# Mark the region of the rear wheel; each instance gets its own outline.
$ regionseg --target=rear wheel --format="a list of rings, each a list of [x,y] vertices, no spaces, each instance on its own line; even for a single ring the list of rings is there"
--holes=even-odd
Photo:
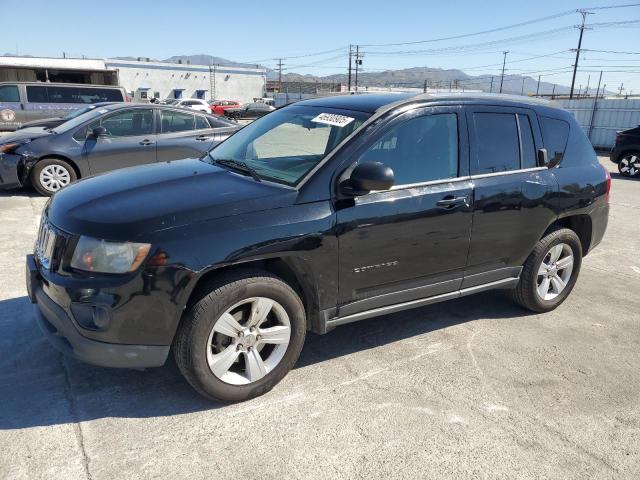
[[[640,152],[632,152],[623,155],[618,163],[618,170],[621,175],[629,177],[636,177],[640,175]]]
[[[297,361],[304,342],[306,327],[304,308],[300,299],[293,289],[280,279],[265,272],[252,271],[235,273],[219,279],[205,288],[200,299],[188,311],[176,335],[173,348],[176,363],[188,382],[200,393],[208,398],[223,401],[244,401],[267,392],[284,377]]]
[[[582,251],[581,243],[576,233],[569,229],[561,228],[548,234],[539,241],[525,263],[518,285],[512,292],[513,299],[523,307],[536,312],[546,312],[554,309],[565,300],[575,285],[581,267]]]
[[[31,180],[32,184],[37,191],[43,195],[50,196],[59,190],[77,179],[76,173],[73,167],[68,163],[60,159],[52,158],[46,158],[37,162],[31,171]]]

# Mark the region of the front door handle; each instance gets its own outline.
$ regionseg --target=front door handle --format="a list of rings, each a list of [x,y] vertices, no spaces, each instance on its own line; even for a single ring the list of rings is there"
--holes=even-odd
[[[468,196],[462,196],[454,197],[453,195],[449,195],[438,201],[436,203],[437,206],[444,209],[452,209],[458,206],[463,205],[468,206]]]
[[[149,146],[154,144],[156,142],[151,141],[147,139],[144,140],[139,143],[139,144],[143,146]]]
[[[196,140],[201,141],[205,141],[210,139],[211,138],[205,135],[200,135],[196,137]]]

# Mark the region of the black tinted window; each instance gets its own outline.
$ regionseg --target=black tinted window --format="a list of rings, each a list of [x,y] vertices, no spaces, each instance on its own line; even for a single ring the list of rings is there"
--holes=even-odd
[[[48,103],[47,92],[47,88],[44,86],[27,86],[26,89],[27,97],[27,101],[33,103]]]
[[[515,115],[503,113],[474,113],[473,118],[476,136],[476,140],[473,170],[473,174],[482,174],[513,170],[520,168],[518,132]]]
[[[533,168],[537,166],[536,153],[530,121],[528,115],[519,114],[518,119],[519,123],[522,152],[522,168]]]
[[[162,133],[178,132],[192,130],[194,129],[194,115],[191,114],[178,112],[160,110],[161,128]]]
[[[361,156],[359,162],[370,161],[382,162],[394,171],[396,185],[403,185],[456,177],[458,165],[458,143],[457,116],[453,114],[438,114],[413,118],[395,126]]]
[[[558,162],[563,158],[569,134],[569,124],[562,120],[554,119],[549,117],[539,116],[544,145],[547,150],[549,160],[554,159]]]
[[[20,97],[18,87],[14,85],[5,85],[0,87],[0,102],[20,102]]]
[[[107,129],[107,135],[116,137],[125,136],[136,136],[153,134],[153,109],[133,109],[104,117],[89,125],[89,131],[96,127],[101,126]]]

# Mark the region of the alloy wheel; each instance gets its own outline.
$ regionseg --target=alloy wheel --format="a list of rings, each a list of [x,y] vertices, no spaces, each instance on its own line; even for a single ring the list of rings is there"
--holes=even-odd
[[[573,251],[569,245],[564,243],[560,243],[551,247],[543,259],[538,271],[537,280],[537,294],[541,299],[546,301],[553,300],[564,291],[571,277],[574,263]]]
[[[634,154],[625,155],[619,162],[618,167],[619,172],[623,175],[631,177],[637,176],[640,172],[640,155]]]
[[[284,308],[275,300],[264,297],[256,297],[242,300],[225,311],[214,324],[207,340],[207,362],[212,373],[223,382],[234,385],[245,385],[260,380],[278,365],[286,353],[291,337],[291,327],[289,317]]]

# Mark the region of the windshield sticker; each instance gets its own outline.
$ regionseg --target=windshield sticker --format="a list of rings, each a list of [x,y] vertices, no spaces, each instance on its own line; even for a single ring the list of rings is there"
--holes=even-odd
[[[343,127],[347,125],[352,122],[354,118],[337,114],[322,113],[317,116],[311,120],[313,122],[325,124],[339,127]]]

